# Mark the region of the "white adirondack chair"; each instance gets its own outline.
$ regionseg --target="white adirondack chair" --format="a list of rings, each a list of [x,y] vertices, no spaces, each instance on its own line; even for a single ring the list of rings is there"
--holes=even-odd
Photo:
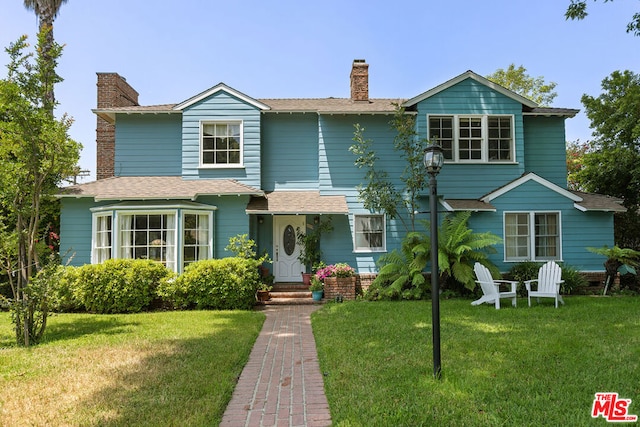
[[[528,303],[531,307],[531,297],[542,298],[540,297],[554,298],[556,309],[558,306],[558,301],[564,305],[564,302],[560,293],[560,287],[564,280],[561,280],[561,268],[554,261],[549,261],[542,266],[539,270],[538,279],[529,280],[524,282],[526,288],[528,293]],[[536,291],[532,290],[532,283],[537,282]]]
[[[518,282],[514,281],[498,280],[493,279],[491,274],[487,267],[479,263],[475,263],[474,270],[477,278],[476,282],[480,285],[484,295],[479,299],[470,303],[473,305],[478,305],[484,303],[495,304],[495,309],[500,309],[500,298],[511,298],[513,307],[516,307],[516,288]],[[510,285],[510,291],[500,292],[499,288],[500,284],[506,284]]]

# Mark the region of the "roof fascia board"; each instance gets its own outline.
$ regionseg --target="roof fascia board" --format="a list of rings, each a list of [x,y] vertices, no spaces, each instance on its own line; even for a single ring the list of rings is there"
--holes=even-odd
[[[533,173],[529,173],[523,176],[500,188],[495,191],[488,194],[480,199],[482,202],[489,202],[498,197],[509,192],[523,184],[532,180],[545,187],[575,202],[582,202],[582,198]]]
[[[225,92],[255,107],[260,110],[270,110],[269,106],[236,90],[222,83],[220,83],[215,86],[196,95],[180,103],[173,108],[175,110],[182,110],[219,92]]]
[[[467,79],[470,78],[528,107],[535,108],[539,106],[535,102],[503,87],[477,74],[470,70],[445,82],[409,100],[402,104],[405,107],[409,107],[414,105]]]

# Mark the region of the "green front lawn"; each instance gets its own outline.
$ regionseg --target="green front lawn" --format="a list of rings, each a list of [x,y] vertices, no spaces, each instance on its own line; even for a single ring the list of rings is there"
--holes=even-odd
[[[181,425],[206,426],[219,424],[234,387],[264,321],[264,313],[245,311],[189,311],[185,312],[164,312],[121,315],[62,314],[50,317],[44,343],[31,348],[16,347],[9,313],[0,313],[0,425],[140,426]]]
[[[488,305],[472,307],[469,300],[445,300],[441,302],[442,381],[433,380],[431,321],[431,302],[357,302],[328,305],[313,315],[312,322],[333,421],[336,426],[543,426],[607,425],[603,418],[591,419],[591,410],[595,392],[618,392],[621,398],[633,399],[628,413],[640,416],[640,298],[565,297],[566,305],[555,310],[550,299],[528,309],[526,299],[520,299],[516,309],[507,304],[499,311]]]

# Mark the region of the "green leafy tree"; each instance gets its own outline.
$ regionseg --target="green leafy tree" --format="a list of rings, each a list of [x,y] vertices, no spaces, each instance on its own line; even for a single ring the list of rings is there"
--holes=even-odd
[[[587,7],[587,0],[572,0],[568,7],[565,13],[565,18],[573,20],[582,20],[588,16]],[[635,13],[632,18],[632,19],[627,25],[626,33],[634,33],[635,37],[640,35],[640,13]],[[605,3],[614,0],[603,0]]]
[[[596,97],[585,95],[581,98],[587,116],[590,120],[594,138],[591,142],[588,151],[583,157],[583,168],[575,174],[575,178],[580,187],[586,191],[610,195],[623,199],[627,212],[615,215],[615,241],[619,246],[640,249],[640,216],[637,211],[640,201],[640,120],[640,75],[627,70],[614,72],[602,81],[603,93]]]
[[[546,83],[543,76],[532,77],[526,72],[527,70],[521,65],[516,68],[515,64],[510,64],[507,69],[499,69],[492,74],[486,76],[487,79],[504,87],[520,95],[533,101],[541,106],[550,106],[557,94],[554,90],[557,84],[553,82]]]
[[[566,159],[568,176],[567,179],[569,189],[580,191],[584,191],[577,177],[578,173],[584,168],[584,155],[589,152],[590,147],[589,143],[584,143],[577,140],[572,142],[567,142],[566,152],[567,154]]]
[[[398,219],[407,231],[414,231],[416,223],[415,214],[418,210],[418,197],[428,184],[423,164],[424,152],[429,142],[426,138],[419,138],[415,126],[415,117],[405,114],[405,109],[397,105],[394,116],[390,123],[391,127],[397,132],[394,142],[394,149],[400,156],[406,166],[400,177],[401,186],[394,185],[387,172],[377,166],[378,157],[373,147],[373,141],[364,137],[365,129],[358,124],[354,125],[355,129],[353,141],[355,142],[348,150],[357,156],[355,164],[358,168],[365,169],[365,184],[358,185],[359,198],[363,203],[365,208],[373,212],[385,213],[389,219]]]
[[[13,234],[12,238],[16,241],[16,270],[7,273],[18,272],[13,290],[13,313],[18,341],[26,346],[40,338],[46,325],[46,313],[39,301],[32,297],[47,294],[30,288],[30,282],[41,266],[39,247],[43,244],[41,240],[43,206],[48,204],[57,190],[56,184],[72,174],[79,158],[80,145],[69,138],[68,131],[73,121],[66,115],[57,120],[51,113],[55,107],[55,102],[49,96],[55,84],[63,80],[54,71],[63,48],[54,42],[50,47],[47,58],[43,57],[43,47],[47,42],[47,29],[39,34],[35,54],[26,52],[28,46],[25,35],[6,49],[10,59],[7,77],[0,81],[0,173],[0,199],[5,225],[4,232]]]

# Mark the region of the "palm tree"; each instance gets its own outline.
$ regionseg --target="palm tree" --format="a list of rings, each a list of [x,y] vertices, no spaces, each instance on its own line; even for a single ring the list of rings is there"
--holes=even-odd
[[[42,55],[43,59],[50,60],[51,56],[48,51],[53,48],[54,42],[53,27],[53,23],[58,14],[61,7],[68,0],[24,0],[24,5],[29,11],[34,11],[39,21],[39,34],[45,34],[45,44],[44,42]],[[56,102],[52,85],[47,95],[47,100],[50,104],[51,115],[53,113],[53,107]]]

